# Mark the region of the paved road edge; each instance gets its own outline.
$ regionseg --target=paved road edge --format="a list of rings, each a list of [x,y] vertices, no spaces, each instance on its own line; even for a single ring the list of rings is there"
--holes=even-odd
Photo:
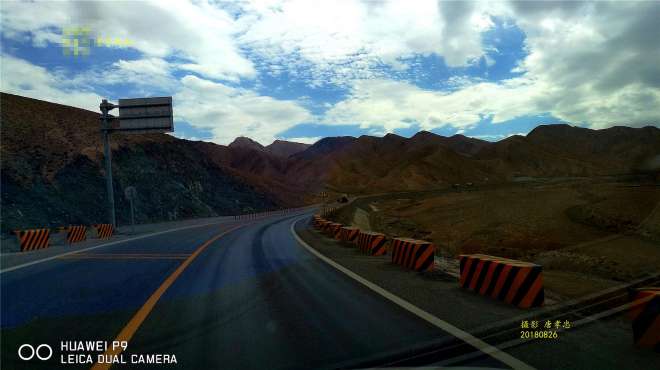
[[[53,260],[60,257],[91,250],[114,245],[150,237],[172,232],[174,232],[188,229],[213,225],[219,225],[225,222],[212,222],[210,223],[187,226],[150,233],[131,238],[119,240],[107,243],[62,253],[36,260],[16,265],[0,270],[0,274],[1,274],[17,270],[34,265]]]
[[[395,304],[435,326],[451,334],[512,368],[518,370],[533,370],[533,367],[525,363],[495,347],[448,323],[412,304],[364,278],[322,254],[308,244],[299,236],[295,230],[295,225],[302,220],[310,216],[305,216],[294,220],[290,226],[290,232],[299,244],[315,256],[344,274]]]

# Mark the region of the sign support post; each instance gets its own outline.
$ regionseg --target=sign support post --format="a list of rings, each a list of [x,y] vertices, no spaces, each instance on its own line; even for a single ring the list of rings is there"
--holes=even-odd
[[[131,220],[131,233],[135,235],[135,228],[134,207],[134,201],[137,197],[137,191],[134,186],[129,186],[124,189],[125,197],[125,198],[129,200],[130,204]]]
[[[155,97],[149,98],[119,99],[119,105],[111,104],[104,98],[100,105],[102,126],[101,130],[103,138],[108,206],[109,218],[113,228],[116,228],[116,219],[112,175],[112,156],[110,144],[110,135],[112,131],[140,134],[140,133],[173,132],[173,114],[171,97]],[[119,119],[107,113],[111,110],[119,107]],[[131,201],[131,218],[133,223],[133,207]]]
[[[132,234],[135,234],[135,228],[134,209],[134,201],[131,197],[130,203],[131,215],[131,228]]]
[[[116,222],[112,172],[112,166],[111,149],[109,140],[111,128],[108,119],[108,111],[115,108],[116,106],[110,103],[105,98],[100,105],[100,108],[102,112],[102,130],[104,149],[105,168],[106,176],[106,186],[108,202],[109,216],[109,220],[113,228],[116,229]]]

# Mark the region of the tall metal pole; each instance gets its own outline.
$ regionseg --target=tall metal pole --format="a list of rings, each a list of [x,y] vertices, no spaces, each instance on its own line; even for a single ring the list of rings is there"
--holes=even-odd
[[[112,175],[111,153],[110,142],[109,144],[110,128],[108,122],[108,111],[115,106],[109,103],[104,98],[99,108],[102,110],[102,126],[104,149],[106,180],[106,187],[108,198],[109,216],[110,222],[115,230],[116,228],[115,208]]]
[[[134,234],[135,234],[135,230],[134,213],[134,201],[132,197],[130,200],[131,218],[131,233]]]

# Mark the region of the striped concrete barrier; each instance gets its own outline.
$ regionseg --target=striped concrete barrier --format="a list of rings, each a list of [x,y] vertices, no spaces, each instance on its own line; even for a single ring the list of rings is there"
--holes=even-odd
[[[320,221],[318,225],[318,229],[322,232],[324,232],[329,225],[330,224],[333,222],[324,219]]]
[[[629,314],[632,321],[633,336],[634,342],[638,347],[654,349],[656,352],[660,352],[660,287],[638,288],[631,292],[631,297],[634,302],[640,302],[634,305],[629,309]]]
[[[66,241],[70,244],[80,242],[86,240],[87,226],[79,225],[73,225],[69,226],[60,228],[60,232],[66,232]]]
[[[501,257],[495,257],[487,255],[479,254],[473,254],[469,255],[460,255],[459,258],[461,264],[460,267],[462,272],[464,267],[468,269],[471,267],[478,269],[477,274],[479,274],[486,260],[487,261],[517,262],[518,261]],[[460,273],[459,283],[461,287],[466,288],[473,290],[476,286],[477,280],[472,281],[468,280],[468,275],[466,270],[465,273]],[[487,275],[492,279],[492,274],[495,272],[488,273],[487,271]],[[494,267],[490,265],[486,267],[493,269]],[[478,291],[482,291],[481,286]]]
[[[30,251],[38,249],[48,248],[50,241],[50,229],[29,229],[27,230],[15,230],[14,232],[17,237],[21,252],[26,251]]]
[[[341,241],[348,242],[355,242],[360,231],[359,228],[355,227],[351,227],[343,226],[345,227],[341,227],[340,231],[337,235],[337,239]]]
[[[544,292],[542,270],[542,266],[526,262],[480,254],[460,255],[460,276],[459,283],[462,288],[471,290],[479,294],[503,301],[521,308],[541,307],[544,302]]]
[[[312,225],[316,228],[318,229],[319,228],[322,221],[324,221],[324,219],[319,215],[314,215],[312,221]]]
[[[338,208],[334,207],[327,207],[329,208],[324,208],[321,213],[321,216],[324,217],[330,217],[336,214],[338,210]]]
[[[364,231],[360,231],[357,236],[356,243],[359,250],[367,254],[375,256],[383,255],[387,253],[386,246],[386,236],[380,233]]]
[[[321,231],[325,233],[327,232],[330,226],[333,222],[334,221],[328,220],[324,220],[321,224]]]
[[[391,243],[392,255],[392,263],[398,264],[416,271],[432,271],[434,264],[435,246],[431,243],[426,241],[407,238],[393,238]]]
[[[93,225],[92,225],[96,231],[97,237],[100,239],[109,239],[113,234],[114,230],[111,224],[95,224]]]
[[[234,215],[232,216],[234,220],[255,220],[264,218],[269,217],[275,215],[283,215],[297,212],[303,210],[309,209],[311,207],[306,207],[293,208],[277,209],[271,210],[255,213],[246,213]]]
[[[326,234],[333,238],[338,234],[340,230],[343,225],[340,223],[332,222],[327,225],[325,230]]]

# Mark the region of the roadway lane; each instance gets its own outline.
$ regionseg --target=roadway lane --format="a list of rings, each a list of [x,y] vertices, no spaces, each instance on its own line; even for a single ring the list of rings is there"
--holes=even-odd
[[[181,257],[191,253],[202,243],[233,225],[229,223],[193,228],[136,240],[124,242],[86,252],[87,258],[68,258],[56,259],[0,274],[2,360],[3,368],[51,368],[57,363],[50,361],[46,364],[33,360],[27,364],[18,359],[17,350],[22,343],[47,343],[57,349],[61,340],[112,340],[131,317],[144,303],[153,292],[182,262]]]
[[[129,358],[132,353],[176,354],[178,368],[195,369],[206,368],[279,369],[344,367],[359,361],[387,355],[412,346],[421,346],[450,336],[376,294],[337,271],[302,248],[290,233],[291,222],[300,217],[284,216],[253,222],[229,233],[209,245],[194,259],[165,292],[135,332],[124,355]],[[12,368],[22,368],[15,354],[19,343],[48,343],[56,347],[61,340],[113,340],[135,313],[168,276],[200,245],[221,231],[228,230],[231,225],[217,225],[175,232],[93,251],[116,254],[117,258],[97,257],[51,261],[2,275],[2,360]],[[58,360],[49,360],[46,364],[31,361],[29,369],[43,364],[46,369],[56,367]],[[152,258],[130,259],[125,257],[133,252]]]
[[[176,353],[183,368],[282,369],[335,367],[343,363],[378,355],[435,339],[442,333],[339,273],[299,246],[290,233],[291,218],[270,222],[264,222],[232,233],[223,239],[224,247],[211,249],[193,263],[165,295],[133,339],[132,350],[144,353]]]

